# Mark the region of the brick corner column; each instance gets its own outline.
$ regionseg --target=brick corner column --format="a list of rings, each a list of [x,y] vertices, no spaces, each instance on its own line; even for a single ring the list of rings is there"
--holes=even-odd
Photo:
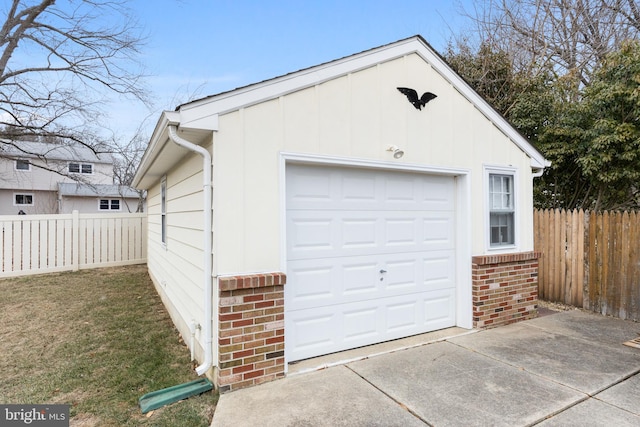
[[[287,276],[282,272],[273,273],[226,277],[219,278],[219,324],[218,349],[219,361],[216,382],[220,392],[230,391],[285,377],[284,354],[284,287]]]
[[[518,253],[476,256],[472,256],[472,281],[473,327],[478,328],[493,327],[512,323],[537,317],[538,297],[538,270],[540,253],[531,251]]]

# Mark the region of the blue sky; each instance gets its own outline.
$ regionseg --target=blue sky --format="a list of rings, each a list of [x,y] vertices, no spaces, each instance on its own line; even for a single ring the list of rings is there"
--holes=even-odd
[[[463,7],[470,11],[471,0],[458,1],[454,0],[298,0],[156,0],[152,2],[133,0],[131,4],[148,38],[140,59],[149,75],[148,85],[156,105],[149,112],[145,107],[126,103],[115,107],[113,130],[122,135],[130,134],[146,116],[150,115],[147,134],[153,128],[162,110],[171,109],[187,101],[260,81],[359,52],[418,34],[422,35],[437,51],[444,52],[448,39],[460,34],[466,21],[460,12]]]

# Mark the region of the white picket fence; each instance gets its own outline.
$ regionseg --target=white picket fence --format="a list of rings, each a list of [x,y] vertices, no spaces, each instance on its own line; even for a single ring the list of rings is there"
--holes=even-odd
[[[92,268],[147,263],[147,213],[105,214],[82,214],[75,211],[71,214],[45,215],[0,215],[0,278],[63,271],[73,271]]]

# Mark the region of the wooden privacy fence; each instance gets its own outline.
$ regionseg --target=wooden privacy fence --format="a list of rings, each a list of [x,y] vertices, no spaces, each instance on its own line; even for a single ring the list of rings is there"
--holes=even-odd
[[[147,258],[146,244],[147,220],[147,213],[107,214],[80,214],[76,210],[71,214],[17,216],[19,215],[0,216],[0,277],[8,277],[62,271],[145,263]]]
[[[588,309],[592,311],[625,319],[640,320],[640,212],[607,212],[599,213],[578,211],[550,210],[534,210],[534,240],[535,250],[542,253],[539,264],[539,297],[544,300],[564,303]]]

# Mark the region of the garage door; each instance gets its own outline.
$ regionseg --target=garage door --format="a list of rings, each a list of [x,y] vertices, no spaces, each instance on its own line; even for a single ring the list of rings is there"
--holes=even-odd
[[[285,345],[287,360],[292,361],[436,330],[455,325],[455,182],[453,177],[367,169],[297,165],[288,165],[286,170],[287,260],[287,284],[285,288]]]

